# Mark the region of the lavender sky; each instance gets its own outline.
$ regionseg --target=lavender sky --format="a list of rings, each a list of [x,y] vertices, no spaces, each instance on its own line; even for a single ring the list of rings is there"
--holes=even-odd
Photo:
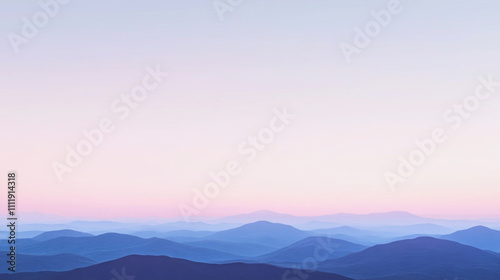
[[[220,21],[211,1],[130,1],[74,1],[60,7],[59,13],[15,54],[8,38],[10,32],[20,33],[25,18],[41,10],[37,1],[0,1],[0,79],[0,171],[17,170],[19,178],[19,206],[21,210],[70,216],[115,217],[178,216],[180,203],[190,203],[195,189],[201,189],[210,179],[209,173],[223,169],[229,160],[241,161],[243,171],[201,211],[201,215],[228,215],[265,209],[299,215],[310,215],[342,212],[363,213],[399,210],[435,217],[500,217],[499,197],[500,87],[456,131],[443,118],[443,113],[472,94],[479,84],[478,77],[492,75],[500,80],[499,1],[400,1],[403,9],[377,37],[348,63],[339,47],[340,42],[352,43],[356,27],[363,27],[373,19],[370,11],[384,9],[389,1],[262,1],[244,1]],[[415,149],[415,139],[427,138],[436,127],[445,128],[448,138],[420,168],[393,192],[386,183],[384,172],[397,170],[399,155],[406,156]],[[64,161],[67,146],[74,147],[83,137],[82,130],[95,128],[106,116],[114,121],[116,129],[60,183],[51,164]],[[140,83],[147,72],[145,67],[157,65],[172,74],[123,121],[109,109],[113,100]],[[275,108],[285,108],[297,117],[250,163],[237,151],[238,144],[267,126]]]

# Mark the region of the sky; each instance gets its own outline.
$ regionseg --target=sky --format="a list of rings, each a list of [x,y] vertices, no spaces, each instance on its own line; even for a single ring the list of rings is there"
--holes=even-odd
[[[482,78],[500,81],[499,1],[399,1],[399,9],[370,41],[347,60],[340,46],[345,43],[355,46],[356,27],[362,29],[374,21],[373,12],[387,11],[391,1],[280,1],[244,1],[219,15],[213,1],[130,1],[71,1],[58,7],[45,25],[37,28],[35,35],[16,46],[12,44],[12,33],[22,36],[23,26],[44,10],[37,1],[0,1],[0,4],[0,92],[0,169],[3,175],[14,169],[18,175],[18,206],[21,211],[72,216],[106,218],[118,217],[179,216],[183,207],[204,216],[223,216],[266,209],[296,215],[316,215],[342,212],[365,213],[399,210],[432,217],[500,217],[499,196],[500,87],[496,87],[458,126],[457,114],[448,112],[473,97]],[[387,171],[397,175],[400,157],[408,158],[417,148],[415,141],[430,138],[435,129],[441,129],[446,137],[414,172],[393,188],[386,182]],[[74,148],[85,139],[84,132],[98,128],[103,120],[110,120],[112,128],[82,161],[59,179],[53,163],[66,164],[67,148]],[[192,202],[212,179],[209,173],[225,170],[228,162],[237,162],[239,172],[228,185],[206,199],[207,204],[199,208]],[[285,111],[294,116],[252,157],[239,151],[240,145],[249,148],[249,138],[269,129],[271,121],[276,118],[276,111]],[[123,106],[122,95],[128,95],[147,78],[158,83],[125,117],[112,104]],[[169,74],[157,79],[150,75],[154,71]]]

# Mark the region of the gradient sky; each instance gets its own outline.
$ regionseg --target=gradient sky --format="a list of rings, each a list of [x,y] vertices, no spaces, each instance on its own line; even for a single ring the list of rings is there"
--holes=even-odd
[[[444,217],[500,217],[500,173],[497,168],[500,157],[500,90],[484,103],[461,128],[454,131],[443,120],[443,112],[473,93],[479,78],[495,72],[500,81],[499,1],[401,1],[404,10],[348,65],[339,48],[341,41],[352,43],[355,26],[362,27],[372,19],[370,11],[383,9],[389,1],[267,1],[259,0],[245,1],[221,22],[210,1],[130,1],[80,1],[72,0],[18,52],[14,53],[7,38],[9,32],[20,33],[23,17],[30,17],[39,10],[38,1],[0,1],[0,78],[0,169],[3,174],[13,169],[19,173],[19,206],[22,211],[34,211],[52,214],[108,218],[120,216],[178,216],[180,203],[190,203],[195,188],[201,188],[210,181],[209,172],[222,170],[228,160],[246,161],[236,150],[238,144],[267,125],[275,108],[286,108],[298,116],[255,160],[243,166],[243,171],[200,215],[227,215],[265,209],[299,215],[310,215],[343,212],[362,213],[402,210],[422,215]],[[393,193],[387,185],[383,173],[396,169],[399,154],[406,155],[415,149],[414,139],[427,137],[435,127],[444,127],[450,137],[422,167]],[[52,169],[51,162],[64,160],[66,146],[74,146],[83,139],[82,130],[96,127],[104,116],[116,119],[116,131],[106,136],[104,142],[60,184]],[[119,121],[109,108],[112,101],[139,83],[146,73],[145,68],[157,65],[172,75],[125,120]]]

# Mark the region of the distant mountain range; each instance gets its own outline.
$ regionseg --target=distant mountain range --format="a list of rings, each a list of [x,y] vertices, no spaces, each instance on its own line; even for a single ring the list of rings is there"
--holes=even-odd
[[[383,243],[388,243],[394,241],[413,238],[423,236],[439,236],[440,234],[453,232],[454,230],[437,225],[431,224],[413,224],[415,225],[392,226],[384,226],[365,228],[357,228],[346,226],[331,228],[313,230],[312,232],[316,234],[344,240],[365,245],[373,245]]]
[[[189,260],[211,263],[237,259],[239,256],[216,250],[192,246],[158,238],[145,239],[145,244],[137,246],[115,250],[98,251],[98,250],[84,255],[99,261],[104,261],[111,260],[134,254],[141,255],[152,255],[161,256],[159,255],[167,256]]]
[[[326,222],[331,225],[327,227],[336,227],[344,225],[356,227],[400,226],[424,224],[432,224],[447,228],[465,228],[480,225],[486,225],[500,228],[500,218],[496,220],[483,220],[479,221],[471,220],[458,220],[438,219],[422,217],[403,211],[395,211],[382,213],[360,214],[341,213],[328,215],[310,216],[295,216],[287,214],[282,214],[270,211],[258,211],[252,213],[235,215],[211,220],[207,220],[207,222],[214,223],[250,223],[262,220],[292,225],[299,228],[303,228],[309,230],[314,229],[325,228]],[[311,228],[310,224],[317,224],[319,227]],[[444,232],[420,232],[423,233],[442,233]],[[438,229],[438,231],[442,231],[444,229]],[[438,228],[429,228],[435,230]],[[409,234],[408,232],[403,234]]]
[[[133,236],[113,233],[102,234],[102,235],[86,237],[60,237],[27,245],[23,245],[22,248],[23,252],[28,254],[51,255],[65,253],[70,253],[83,255],[97,251],[104,251],[115,250],[132,247],[139,246],[147,243],[146,239]]]
[[[160,231],[142,231],[131,233],[131,235],[137,236],[143,238],[151,238],[153,237],[169,239],[174,241],[179,240],[186,241],[195,240],[198,238],[203,238],[210,235],[216,232],[211,231],[203,231],[181,230],[175,230],[173,231],[166,231],[168,232]]]
[[[237,256],[214,250],[204,248],[200,248],[163,239],[155,238],[145,239],[133,236],[113,233],[109,233],[101,235],[88,237],[60,237],[28,245],[22,246],[22,252],[26,254],[41,255],[52,255],[65,253],[81,255],[97,261],[106,261],[122,257],[133,254],[150,255],[165,255],[197,261],[212,262],[239,258]]]
[[[447,234],[454,230],[462,229],[482,225],[492,228],[500,229],[500,219],[476,220],[452,220],[421,217],[407,212],[397,211],[383,213],[357,214],[340,213],[330,215],[308,216],[297,216],[269,211],[259,211],[251,213],[230,216],[219,218],[201,217],[195,222],[186,222],[181,219],[166,218],[138,219],[127,219],[123,218],[112,221],[71,221],[67,218],[57,218],[57,216],[37,213],[33,214],[37,222],[24,222],[22,231],[46,231],[68,229],[96,234],[101,234],[107,232],[114,232],[128,234],[144,232],[155,232],[164,233],[170,231],[186,230],[195,231],[219,231],[234,228],[246,224],[264,220],[270,222],[287,224],[303,230],[311,230],[347,226],[364,228],[371,227],[371,230],[393,232],[402,235],[407,235],[419,233],[424,234]],[[429,224],[427,228],[420,226],[417,233],[408,228],[397,228],[401,226],[424,225]],[[393,229],[383,227],[395,226]],[[24,235],[24,237],[32,237],[33,235]],[[148,236],[152,237],[165,237],[163,236]]]
[[[320,270],[339,274],[358,279],[371,279],[375,280],[390,279],[413,279],[424,280],[453,279],[484,280],[500,280],[500,258],[491,253],[469,246],[446,240],[442,240],[429,237],[421,237],[416,239],[399,241],[387,244],[374,246],[362,251],[338,259],[326,261],[320,264]]]
[[[234,215],[216,219],[210,222],[225,223],[235,223],[239,222],[250,223],[263,220],[280,223],[295,225],[305,224],[314,222],[317,223],[329,223],[334,226],[335,224],[340,225],[402,225],[424,223],[430,219],[420,217],[407,212],[396,211],[383,213],[361,214],[355,214],[341,213],[329,215],[311,216],[295,216],[287,214],[282,214],[270,211],[258,211],[253,213]]]
[[[198,263],[180,259],[176,259],[162,256],[139,256],[134,255],[95,265],[66,272],[40,272],[30,273],[0,274],[0,279],[5,280],[92,280],[128,279],[147,280],[163,279],[174,280],[262,280],[293,279],[296,277],[291,269],[277,267],[264,264],[244,264],[240,263],[228,264],[212,264]],[[308,274],[308,280],[353,280],[343,276],[324,272],[316,272]]]
[[[34,237],[33,236],[33,240],[38,241],[45,241],[59,237],[90,237],[94,235],[90,234],[72,230],[64,229],[66,230],[61,230],[45,232]]]

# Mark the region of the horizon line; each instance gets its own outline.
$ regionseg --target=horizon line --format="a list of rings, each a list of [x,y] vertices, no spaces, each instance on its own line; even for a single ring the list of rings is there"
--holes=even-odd
[[[448,215],[431,215],[433,216],[415,214],[411,212],[402,210],[396,210],[381,212],[367,212],[363,213],[345,212],[339,212],[327,214],[311,215],[298,215],[268,210],[255,210],[257,211],[236,213],[223,216],[194,216],[192,223],[197,222],[210,221],[237,216],[242,216],[263,213],[274,215],[280,215],[298,218],[310,218],[340,215],[350,215],[361,216],[396,213],[409,215],[421,218],[449,220],[479,220],[477,219],[491,220],[500,219],[500,215],[480,216]],[[181,215],[177,216],[117,216],[101,218],[102,217],[82,216],[66,216],[58,214],[47,213],[36,211],[29,211],[25,212],[18,212],[17,216],[21,221],[24,214],[33,215],[52,216],[56,219],[67,219],[73,221],[103,221],[124,220],[128,219],[132,220],[136,220],[145,219],[143,220],[160,219],[182,221],[184,220]],[[6,213],[0,216],[8,216]]]

